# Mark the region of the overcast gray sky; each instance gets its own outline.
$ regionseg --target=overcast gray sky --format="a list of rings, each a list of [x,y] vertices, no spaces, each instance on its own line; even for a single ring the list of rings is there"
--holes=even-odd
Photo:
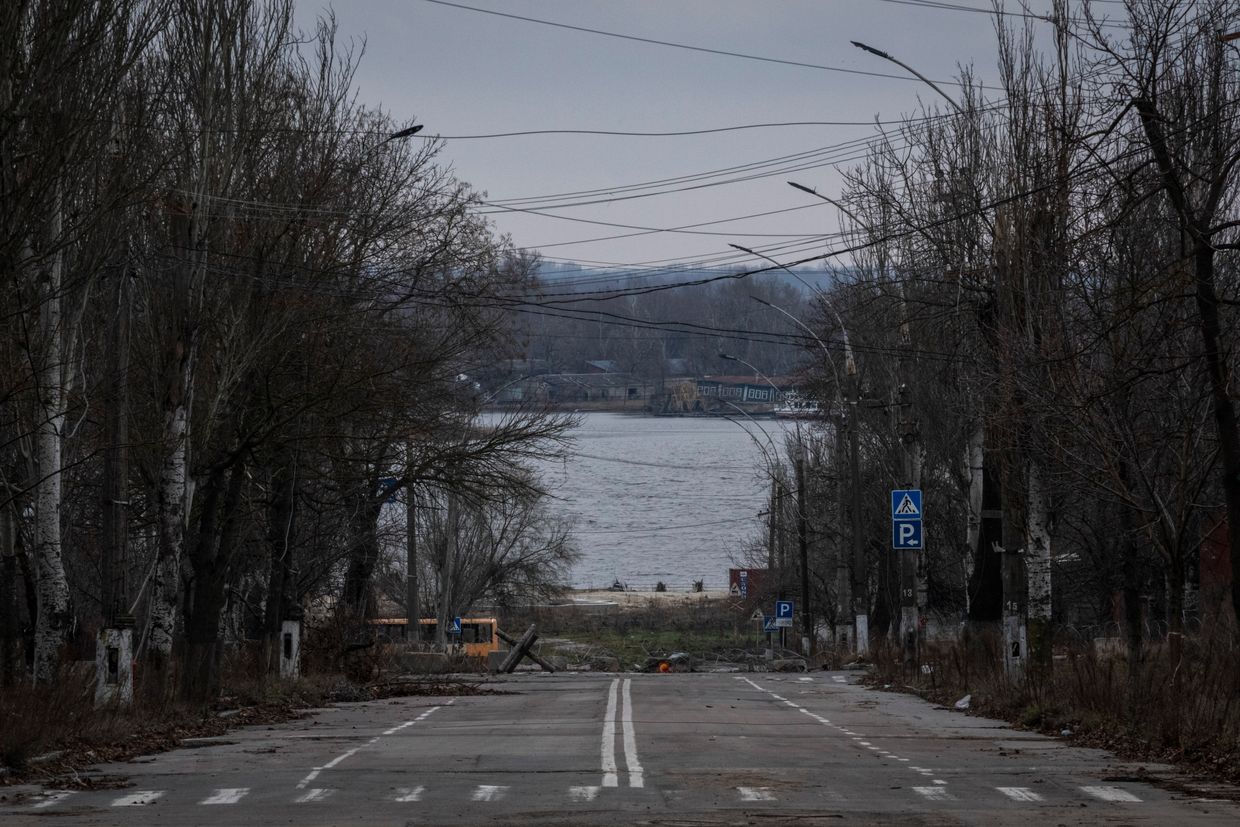
[[[877,77],[732,57],[602,36],[419,0],[337,0],[333,4],[343,38],[366,39],[358,79],[362,99],[424,124],[427,135],[460,136],[544,129],[679,131],[790,121],[870,122],[915,111],[919,97],[935,98],[933,91],[914,79]],[[832,147],[876,134],[870,125],[796,126],[674,137],[554,135],[448,140],[441,158],[492,202],[608,188],[604,203],[543,209],[541,215],[492,208],[491,220],[520,247],[540,249],[546,258],[619,264],[719,260],[729,241],[752,247],[789,244],[784,260],[826,252],[827,244],[804,238],[837,230],[833,208],[786,186],[790,178],[834,195],[840,184],[831,162],[858,156],[857,149]],[[854,39],[884,49],[935,80],[954,78],[958,64],[974,63],[982,80],[994,80],[995,41],[992,16],[926,6],[923,0],[458,0],[460,5],[638,37],[844,69],[900,74],[900,68],[851,47]],[[729,168],[802,153],[810,168],[788,173],[785,164],[745,173],[753,180],[617,201],[614,188]],[[329,5],[321,0],[297,0],[300,23],[306,26]],[[605,224],[663,229],[705,224],[690,233],[661,232],[595,240],[639,231]],[[987,9],[989,0],[950,0],[950,5]],[[797,207],[796,211],[731,221],[741,216]],[[1034,12],[1047,10],[1051,0],[1027,0]]]

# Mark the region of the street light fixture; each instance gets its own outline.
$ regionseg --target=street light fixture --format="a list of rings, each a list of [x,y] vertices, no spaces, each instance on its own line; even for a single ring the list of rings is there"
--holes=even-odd
[[[851,41],[853,46],[893,63],[907,71],[928,85],[948,101],[959,114],[966,114],[959,104],[932,81],[908,65],[890,55],[886,52],[856,41]]]

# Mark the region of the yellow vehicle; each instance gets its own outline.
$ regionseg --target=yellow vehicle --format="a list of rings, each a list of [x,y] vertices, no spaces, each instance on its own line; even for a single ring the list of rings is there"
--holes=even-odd
[[[461,618],[461,633],[457,635],[449,633],[446,637],[450,647],[456,647],[467,656],[485,658],[490,652],[499,651],[498,622],[494,617]],[[406,617],[370,620],[380,641],[386,643],[414,643],[429,644],[435,641],[438,621],[434,618],[423,618],[419,620],[417,640],[410,641],[408,633],[408,623]]]

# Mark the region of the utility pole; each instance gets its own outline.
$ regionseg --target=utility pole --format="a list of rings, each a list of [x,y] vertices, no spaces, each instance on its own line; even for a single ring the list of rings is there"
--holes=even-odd
[[[106,440],[101,510],[101,559],[100,563],[102,623],[96,645],[96,704],[130,704],[132,700],[132,630],[135,620],[128,615],[128,602],[126,568],[128,525],[128,388],[131,300],[128,265],[127,260],[118,268],[115,305],[112,323],[109,363],[112,396],[105,415]]]
[[[417,524],[416,519],[417,507],[415,486],[411,478],[406,485],[407,574],[406,583],[406,635],[408,643],[416,643],[419,639],[419,624],[420,616],[417,553]]]
[[[1025,614],[1027,598],[1025,564],[1022,552],[1022,534],[1018,529],[1015,456],[1016,451],[1005,450],[1002,495],[1002,547],[1001,568],[1003,604],[1003,638],[1005,670],[1010,680],[1020,680],[1024,674],[1027,650]]]
[[[18,663],[17,646],[17,564],[14,546],[14,523],[11,503],[0,504],[0,687],[8,688],[16,684]],[[6,486],[0,493],[6,499],[11,496],[11,491]]]
[[[914,548],[894,552],[900,555],[900,639],[905,668],[916,668],[918,663],[919,627],[919,584],[918,569],[921,552]],[[903,450],[902,487],[909,489],[920,489],[920,483],[915,452],[918,448],[916,432],[916,424],[911,415],[910,391],[906,384],[901,384],[898,393],[899,425]]]
[[[912,349],[910,320],[906,301],[902,294],[901,301],[903,318],[900,327],[900,385],[898,393],[899,428],[902,447],[903,473],[902,487],[909,489],[921,489],[921,451],[919,425],[914,413],[910,390]],[[900,569],[901,643],[905,667],[916,670],[919,664],[920,620],[925,598],[920,575],[921,562],[925,555],[923,534],[923,549],[907,549],[902,552]]]
[[[767,540],[768,562],[768,578],[775,576],[776,570],[777,510],[778,480],[772,479],[768,510],[768,536]]]
[[[811,655],[815,649],[810,590],[806,493],[805,456],[805,446],[802,441],[798,446],[798,454],[795,464],[795,469],[797,484],[797,502],[798,518],[797,525],[800,562],[802,628],[804,640],[804,651],[807,656]]]
[[[849,416],[849,484],[851,504],[850,513],[853,574],[852,596],[855,630],[854,637],[858,656],[868,655],[868,602],[866,594],[866,564],[861,526],[860,472],[858,438],[859,425],[858,416],[860,393],[860,384],[855,363],[850,353],[847,360],[846,372],[850,379]]]
[[[849,507],[848,491],[849,487],[846,483],[844,471],[844,464],[847,451],[847,434],[848,422],[844,412],[840,411],[837,416],[835,432],[836,440],[836,469],[839,516],[839,539],[836,550],[837,628],[837,646],[840,642],[838,633],[842,631],[846,639],[842,642],[847,645],[848,627],[847,619],[852,611],[851,588],[847,547],[843,539],[845,526],[848,521]]]

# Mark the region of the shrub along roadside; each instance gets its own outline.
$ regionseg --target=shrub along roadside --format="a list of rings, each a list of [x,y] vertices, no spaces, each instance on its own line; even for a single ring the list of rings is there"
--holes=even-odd
[[[1173,664],[1166,643],[1147,646],[1136,669],[1131,671],[1123,653],[1098,651],[1091,641],[1058,641],[1050,676],[1032,674],[1013,682],[1003,672],[996,635],[974,635],[964,642],[926,644],[919,671],[903,667],[898,649],[882,645],[876,652],[870,679],[875,686],[913,692],[948,706],[970,694],[970,712],[1006,720],[1015,725],[1053,735],[1069,734],[1076,743],[1110,750],[1127,759],[1157,761],[1185,766],[1216,779],[1240,784],[1240,654],[1232,634],[1225,630],[1210,634],[1185,637],[1181,659]]]

